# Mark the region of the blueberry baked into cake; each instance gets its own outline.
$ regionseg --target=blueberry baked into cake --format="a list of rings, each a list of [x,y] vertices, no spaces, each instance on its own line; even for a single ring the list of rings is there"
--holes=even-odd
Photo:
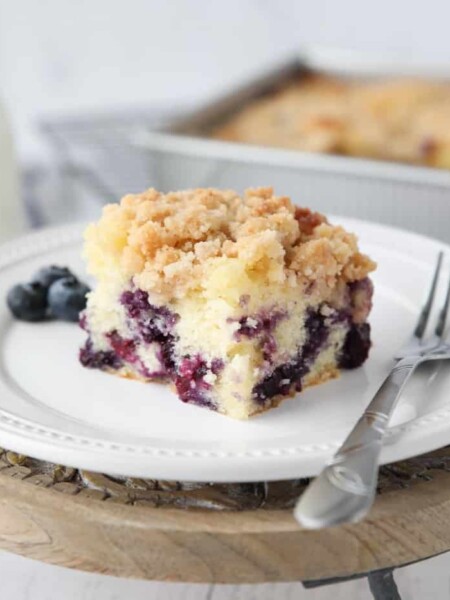
[[[242,197],[232,191],[200,189],[163,194],[151,189],[141,194],[125,196],[120,203],[106,206],[100,221],[87,227],[85,249],[89,271],[98,279],[98,285],[90,295],[80,323],[89,336],[79,355],[82,365],[146,381],[157,380],[173,384],[180,399],[242,420],[277,405],[281,399],[338,375],[340,369],[358,367],[366,360],[370,346],[370,327],[367,322],[373,290],[368,274],[376,267],[370,258],[359,252],[355,236],[338,226],[331,225],[323,215],[293,205],[289,198],[274,195],[271,188],[248,189]]]

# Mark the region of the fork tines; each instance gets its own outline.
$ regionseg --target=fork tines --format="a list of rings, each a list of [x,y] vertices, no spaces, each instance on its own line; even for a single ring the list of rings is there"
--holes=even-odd
[[[414,337],[421,340],[424,336],[432,309],[434,302],[438,286],[444,255],[444,254],[441,250],[438,255],[429,293],[426,301],[421,311],[414,333]],[[446,296],[443,304],[440,310],[436,326],[434,332],[434,336],[440,340],[442,339],[444,335],[449,305],[450,303],[450,277],[447,286]]]

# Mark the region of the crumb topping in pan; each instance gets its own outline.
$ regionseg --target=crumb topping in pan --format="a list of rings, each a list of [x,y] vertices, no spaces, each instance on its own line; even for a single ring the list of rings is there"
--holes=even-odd
[[[341,80],[319,75],[302,77],[270,95],[252,101],[211,132],[212,137],[224,140],[284,148],[399,161],[445,168],[450,168],[450,87],[449,83],[407,78],[401,79],[366,81]]]

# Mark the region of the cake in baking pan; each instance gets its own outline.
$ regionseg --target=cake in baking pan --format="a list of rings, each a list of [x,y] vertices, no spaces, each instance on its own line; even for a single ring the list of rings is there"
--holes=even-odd
[[[251,102],[213,130],[212,136],[219,139],[298,150],[382,159],[450,169],[450,84],[416,79],[398,79],[366,82],[335,79],[325,76],[311,75],[292,82],[278,91]]]

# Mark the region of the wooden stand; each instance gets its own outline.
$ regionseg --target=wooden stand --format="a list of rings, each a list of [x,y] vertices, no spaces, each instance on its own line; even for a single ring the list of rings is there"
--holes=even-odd
[[[293,519],[290,508],[304,487],[305,481],[258,484],[204,485],[124,479],[120,481],[108,477],[41,462],[7,452],[0,454],[0,548],[42,561],[74,568],[125,577],[170,581],[222,583],[251,583],[299,580],[306,581],[345,577],[403,565],[447,551],[450,547],[450,449],[442,450],[381,469],[379,494],[370,516],[363,523],[314,532],[302,530]]]

